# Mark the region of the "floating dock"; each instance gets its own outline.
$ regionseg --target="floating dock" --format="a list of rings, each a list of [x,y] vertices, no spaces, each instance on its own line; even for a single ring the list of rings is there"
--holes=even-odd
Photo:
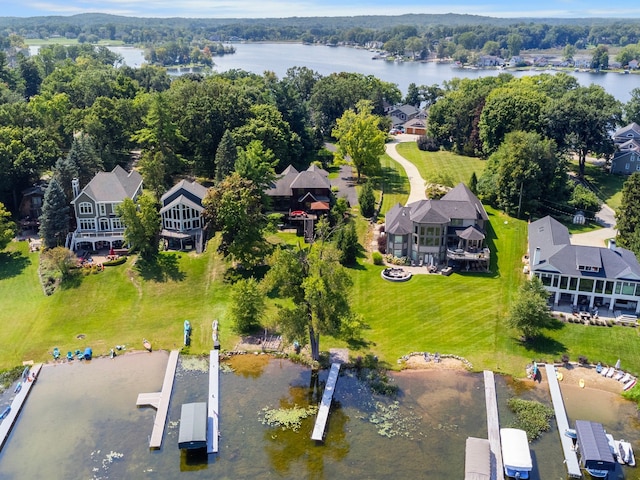
[[[545,367],[557,424],[565,460],[569,477],[576,478],[582,478],[577,456],[572,439],[565,435],[565,431],[569,428],[569,425],[558,380],[556,374],[556,370],[554,364],[547,364]]]
[[[29,394],[32,387],[35,383],[40,371],[42,367],[42,364],[36,364],[29,369],[27,379],[21,379],[22,383],[22,386],[20,390],[13,399],[10,412],[4,419],[0,421],[0,450],[2,449],[7,438]]]
[[[219,350],[215,349],[210,352],[209,392],[208,403],[207,432],[207,453],[217,453],[219,448],[218,446],[219,436]]]
[[[485,395],[487,418],[488,439],[490,444],[491,458],[491,480],[504,480],[504,474],[501,445],[498,410],[497,405],[497,399],[495,387],[495,380],[493,371],[484,371]]]
[[[162,389],[160,392],[146,393],[142,393],[138,395],[136,403],[137,407],[146,406],[151,406],[156,408],[157,412],[154,420],[154,424],[149,443],[150,449],[158,449],[161,447],[173,386],[179,355],[179,351],[173,349],[170,353],[165,375]]]
[[[323,441],[324,433],[336,384],[338,378],[341,365],[340,363],[332,363],[331,369],[327,381],[321,402],[311,438],[318,441]]]

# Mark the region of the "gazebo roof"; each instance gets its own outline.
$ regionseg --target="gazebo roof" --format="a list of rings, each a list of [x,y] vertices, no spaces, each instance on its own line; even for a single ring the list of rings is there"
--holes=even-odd
[[[473,226],[470,226],[465,229],[457,232],[457,236],[463,239],[468,240],[484,240],[485,236],[483,233]]]

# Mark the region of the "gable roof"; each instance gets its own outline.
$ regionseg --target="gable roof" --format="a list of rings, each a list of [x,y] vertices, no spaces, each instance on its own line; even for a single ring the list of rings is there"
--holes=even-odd
[[[196,197],[200,199],[204,198],[207,192],[207,188],[195,181],[191,182],[185,179],[184,179],[176,184],[161,197],[161,203],[165,203],[163,201],[181,190],[184,190],[190,193]]]
[[[98,172],[88,184],[83,189],[80,195],[85,194],[97,202],[120,202],[127,198],[133,198],[136,193],[142,186],[142,176],[136,171],[126,172],[122,167],[118,165],[110,172]],[[71,203],[76,203],[74,199]]]
[[[571,245],[568,229],[558,221],[548,216],[531,223],[528,230],[530,257],[530,267],[532,271],[542,271],[567,275],[597,278],[626,279],[636,281],[640,280],[640,265],[633,252],[619,247],[613,249],[602,247]],[[579,270],[578,267],[590,267],[599,271],[587,271]],[[535,252],[536,248],[540,248],[539,260]]]
[[[296,188],[301,189],[330,189],[331,187],[328,177],[328,173],[325,171],[312,165],[307,170],[300,172],[290,184],[291,190]]]
[[[474,206],[479,216],[484,220],[488,220],[488,216],[484,207],[477,197],[464,183],[460,182],[451,190],[444,195],[441,200],[448,200],[468,202]]]
[[[614,459],[609,446],[603,426],[599,423],[583,420],[576,420],[575,424],[582,463],[588,467],[593,463],[598,464],[602,469],[609,470],[613,470],[615,466]]]
[[[290,164],[278,177],[271,185],[269,189],[265,193],[270,196],[292,196],[291,184],[299,172]]]
[[[399,203],[395,205],[387,212],[385,220],[385,231],[392,234],[401,235],[405,235],[411,233],[413,229],[413,223],[409,215],[410,211],[409,207],[405,207]]]
[[[160,214],[161,214],[179,204],[185,205],[191,208],[200,213],[205,210],[203,206],[193,201],[184,195],[180,195],[172,201],[166,205],[163,206],[160,210]]]
[[[640,125],[634,122],[632,122],[626,126],[619,129],[614,132],[613,137],[615,143],[621,143],[626,141],[632,138],[640,138]]]

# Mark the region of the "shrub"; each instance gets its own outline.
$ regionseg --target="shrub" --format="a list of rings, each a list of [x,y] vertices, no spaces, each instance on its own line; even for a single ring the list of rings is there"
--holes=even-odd
[[[570,359],[568,354],[563,354],[562,357],[562,362],[566,364],[567,362],[568,364]]]
[[[379,252],[383,254],[386,253],[387,241],[387,239],[386,234],[382,233],[378,236],[377,243]]]
[[[116,259],[107,261],[103,263],[103,266],[115,266],[124,264],[128,258],[123,256]]]
[[[383,255],[379,252],[373,252],[372,255],[372,259],[374,264],[377,265],[383,265],[384,263]]]
[[[434,152],[439,150],[438,142],[434,138],[424,135],[417,138],[417,145],[420,151],[429,151]]]
[[[578,361],[580,365],[584,365],[588,364],[588,360],[587,357],[583,356],[579,356]]]
[[[519,428],[526,431],[529,441],[532,441],[539,437],[541,433],[549,430],[550,426],[550,420],[554,415],[554,410],[536,401],[531,401],[519,399],[514,397],[508,400],[508,406],[516,415],[515,428]]]

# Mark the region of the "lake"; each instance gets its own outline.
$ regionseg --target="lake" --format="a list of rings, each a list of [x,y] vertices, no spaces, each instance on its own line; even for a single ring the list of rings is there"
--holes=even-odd
[[[393,381],[401,388],[397,401],[372,394],[354,370],[343,371],[337,383],[324,444],[310,440],[314,417],[303,420],[298,433],[263,424],[263,409],[317,404],[322,395],[327,371],[314,378],[308,368],[264,355],[241,355],[228,361],[234,372],[220,373],[220,450],[218,455],[188,455],[177,448],[181,404],[206,400],[208,393],[208,358],[180,357],[162,448],[151,452],[148,446],[155,410],[135,407],[137,393],[158,391],[161,387],[168,358],[167,352],[138,353],[44,367],[0,456],[0,477],[4,480],[32,478],[83,478],[96,480],[135,478],[173,479],[177,478],[210,479],[270,478],[281,479],[387,479],[426,478],[440,480],[463,479],[466,436],[487,437],[483,374],[450,371],[405,371],[392,373]],[[637,445],[640,433],[635,422],[635,405],[606,392],[585,401],[584,389],[566,397],[569,414],[603,423],[608,431]],[[553,429],[531,445],[534,468],[532,480],[566,478],[558,431]],[[551,404],[546,385],[530,390],[515,387],[506,377],[496,376],[501,426],[509,425],[513,417],[505,404],[514,395]]]

